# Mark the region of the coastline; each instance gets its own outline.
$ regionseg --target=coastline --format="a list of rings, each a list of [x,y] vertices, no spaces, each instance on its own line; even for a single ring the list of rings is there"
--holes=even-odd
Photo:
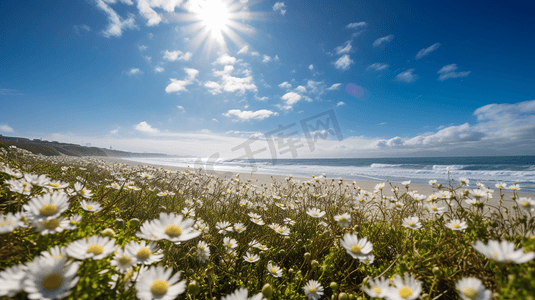
[[[227,171],[218,171],[206,170],[206,174],[212,174],[217,176],[221,179],[227,179],[239,175],[240,180],[249,181],[256,186],[269,185],[275,180],[282,182],[286,181],[288,175],[270,174],[246,173],[242,173]],[[149,165],[158,168],[180,171],[193,171],[198,169],[190,168],[145,163],[114,157],[89,157],[95,159],[99,159],[109,163],[120,163],[132,166],[140,166]],[[385,181],[374,181],[350,180],[342,178],[345,184],[351,184],[355,181],[357,186],[366,191],[372,193],[376,185]],[[437,189],[429,185],[415,184],[410,184],[409,190],[428,196],[438,191]],[[509,190],[503,190],[505,206],[510,207],[515,202],[511,199],[513,192]],[[496,191],[493,198],[489,200],[489,204],[498,205],[499,195],[499,191],[492,187],[488,187]],[[313,181],[311,173],[310,177],[292,176],[293,180],[308,181]],[[393,195],[387,181],[383,191],[386,196]],[[531,193],[523,193],[521,190],[518,194],[519,197],[529,197],[534,198],[535,194]],[[392,185],[399,187],[402,192],[405,189],[400,182],[392,182]],[[341,177],[327,177],[328,180],[333,180],[337,181]],[[473,189],[478,188],[475,186],[468,186],[467,189]],[[322,174],[321,170],[318,170],[317,176]]]

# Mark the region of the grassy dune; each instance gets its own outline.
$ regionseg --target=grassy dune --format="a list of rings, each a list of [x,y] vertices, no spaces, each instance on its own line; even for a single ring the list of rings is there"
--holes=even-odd
[[[423,195],[413,192],[410,186],[378,185],[375,190],[364,191],[354,183],[320,177],[301,182],[290,178],[258,186],[237,177],[223,179],[198,172],[185,171],[181,172],[148,166],[136,167],[90,158],[36,156],[25,150],[12,147],[0,147],[0,295],[17,299],[52,297],[71,299],[222,299],[244,299],[243,294],[271,299],[370,299],[374,296],[389,299],[473,299],[530,299],[535,293],[535,221],[533,217],[535,202],[512,191],[512,199],[505,199],[502,189],[460,185],[437,186],[434,194]],[[513,200],[517,205],[504,206],[505,200]]]

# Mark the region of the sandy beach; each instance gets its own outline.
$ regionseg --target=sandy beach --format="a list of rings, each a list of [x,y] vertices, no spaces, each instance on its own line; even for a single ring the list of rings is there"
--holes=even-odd
[[[241,180],[249,181],[257,186],[266,185],[270,185],[275,180],[285,182],[288,175],[265,174],[249,173],[244,173],[204,170],[208,174],[213,174],[222,179],[227,179],[238,175]],[[189,168],[143,163],[130,160],[112,157],[91,157],[94,159],[100,159],[106,162],[113,163],[120,163],[132,166],[137,166],[150,165],[154,167],[180,171],[186,171],[184,170],[195,171],[193,167]],[[409,191],[415,191],[419,194],[430,195],[438,190],[429,185],[410,184]],[[356,181],[356,185],[362,189],[369,192],[373,192],[376,185],[384,181]],[[511,198],[514,194],[509,190],[504,190],[505,206],[510,207],[515,203]],[[311,174],[310,177],[292,177],[294,180],[307,181],[313,180],[312,175],[321,176],[321,169],[315,174]],[[490,199],[489,204],[498,205],[499,195],[499,191],[491,187],[489,187],[495,190],[494,197]],[[383,191],[388,196],[392,195],[390,187],[387,182]],[[535,194],[519,192],[519,197],[530,197],[534,198]],[[406,188],[399,182],[392,182],[393,185],[399,187],[402,192]],[[353,180],[344,179],[344,184],[352,184]],[[327,179],[333,179],[337,180],[341,177],[327,177]],[[473,184],[467,188],[472,189],[478,188]]]

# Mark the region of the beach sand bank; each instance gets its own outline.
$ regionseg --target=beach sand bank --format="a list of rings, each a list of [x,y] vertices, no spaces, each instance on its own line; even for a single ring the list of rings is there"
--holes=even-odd
[[[217,176],[222,179],[234,178],[239,175],[240,180],[248,181],[257,186],[265,185],[270,186],[273,181],[286,182],[287,175],[248,173],[244,173],[204,170],[208,174],[212,174]],[[143,163],[125,159],[110,157],[91,157],[95,159],[100,159],[109,163],[120,163],[132,166],[140,166],[149,165],[158,168],[180,171],[197,171],[193,167],[189,168],[161,165]],[[424,185],[410,184],[409,190],[428,196],[438,191],[437,189],[429,185]],[[369,192],[373,192],[377,184],[382,183],[382,181],[356,181],[356,185],[362,189]],[[505,207],[511,207],[515,202],[511,199],[513,192],[509,190],[503,190]],[[494,205],[498,205],[499,197],[499,191],[493,187],[488,187],[495,190],[493,198],[489,200],[489,204]],[[317,174],[310,174],[310,177],[291,177],[295,180],[306,181],[313,181],[312,175],[321,176],[322,171],[318,170]],[[387,182],[382,192],[387,196],[393,195],[390,185]],[[399,182],[392,182],[393,185],[399,187],[399,191],[406,192],[405,187]],[[535,194],[525,193],[518,193],[519,197],[530,197],[535,198]],[[328,181],[334,179],[337,184],[339,177],[327,177]],[[348,184],[352,185],[353,181],[344,179],[344,184]],[[466,189],[473,189],[477,188],[473,183]]]

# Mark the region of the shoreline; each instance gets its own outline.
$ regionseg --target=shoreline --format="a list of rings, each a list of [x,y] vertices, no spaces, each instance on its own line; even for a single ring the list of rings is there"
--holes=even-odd
[[[212,174],[217,176],[221,179],[227,179],[239,175],[240,180],[246,180],[259,187],[262,185],[270,185],[274,179],[280,182],[285,182],[288,175],[249,173],[243,173],[228,171],[222,171],[204,170],[208,174]],[[92,159],[99,159],[109,163],[120,163],[131,166],[143,166],[147,165],[159,168],[180,171],[192,171],[199,170],[192,167],[188,168],[184,167],[172,166],[144,163],[131,160],[113,157],[89,157]],[[383,181],[350,180],[341,178],[345,184],[351,184],[355,181],[357,186],[366,191],[372,193],[377,184],[385,182],[386,184],[382,192],[387,196],[393,195],[392,191],[387,182]],[[415,184],[409,184],[409,190],[428,196],[439,190],[429,185]],[[506,206],[512,206],[514,202],[511,198],[514,193],[510,190],[503,190],[504,198]],[[489,200],[488,204],[498,204],[499,196],[499,191],[492,187],[488,187],[496,191],[493,198]],[[308,177],[298,176],[292,176],[293,180],[308,181],[313,181],[312,174]],[[531,193],[524,193],[520,192],[516,194],[520,197],[529,197],[533,198],[535,194]],[[400,191],[404,191],[405,187],[399,182],[390,182],[395,186],[399,187]],[[327,180],[339,180],[339,177],[327,177]],[[474,186],[468,186],[467,189],[474,189],[478,187]]]

